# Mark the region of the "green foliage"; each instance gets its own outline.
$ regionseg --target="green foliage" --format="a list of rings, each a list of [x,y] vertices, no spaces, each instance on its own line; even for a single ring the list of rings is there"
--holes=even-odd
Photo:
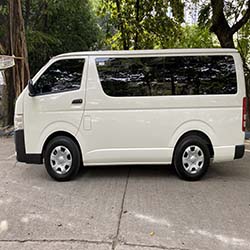
[[[40,31],[35,31],[29,30],[26,32],[27,44],[29,45],[28,47],[30,66],[31,71],[34,73],[51,57],[55,54],[55,51],[59,49],[62,44],[62,42],[58,39],[48,34],[44,33]]]
[[[247,63],[249,68],[250,68],[250,33],[250,22],[249,22],[244,26],[243,26],[241,30],[238,32],[237,37],[237,47],[246,63]]]
[[[190,48],[213,47],[215,38],[209,31],[211,24],[211,4],[209,0],[202,3],[199,15],[199,25],[183,25],[184,21],[184,3],[199,3],[199,0],[189,0],[185,1],[177,0],[156,0],[152,1],[146,0],[65,0],[61,1],[55,0],[22,0],[23,8],[23,13],[25,21],[30,66],[32,75],[53,56],[57,54],[67,52],[100,49],[146,49],[169,48]],[[225,0],[225,13],[232,26],[244,13],[246,0]],[[238,47],[244,57],[248,61],[250,60],[249,35],[249,23],[238,32],[237,41]],[[0,45],[4,35],[6,42],[7,14],[8,16],[7,4],[7,0],[2,0],[0,6]]]
[[[103,19],[103,25],[106,38],[106,47],[114,49],[127,49],[160,48],[158,47],[165,48],[174,46],[176,39],[178,40],[180,33],[180,28],[184,18],[184,6],[181,0],[169,0],[171,1],[159,0],[154,1],[142,0],[102,0],[99,6],[98,13]]]
[[[213,47],[213,35],[209,32],[209,28],[206,26],[199,26],[195,25],[191,26],[187,25],[183,25],[184,12],[184,6],[181,1],[164,1],[160,0],[156,1],[138,0],[140,1],[132,0],[109,0],[100,2],[97,14],[102,17],[102,23],[101,25],[106,35],[105,43],[107,48],[116,49],[124,49],[124,44],[126,44],[128,49],[146,49],[169,48],[192,48]]]
[[[2,1],[0,4],[0,53],[3,53],[4,50],[2,45],[4,42],[5,36],[6,38],[7,28],[7,18],[8,12],[7,7],[7,3],[6,1]]]
[[[74,51],[82,51],[96,49],[100,35],[100,29],[98,25],[91,5],[88,0],[69,0],[65,1],[47,0],[27,0],[23,2],[24,15],[26,26],[28,50],[31,73],[33,74],[51,57],[57,54]],[[27,7],[26,1],[30,1],[29,10]]]
[[[185,48],[210,48],[214,47],[213,40],[213,35],[210,33],[209,28],[205,27],[200,27],[197,25],[194,25],[190,26],[186,26],[182,27],[182,33],[181,38],[178,44],[176,44],[176,47]]]

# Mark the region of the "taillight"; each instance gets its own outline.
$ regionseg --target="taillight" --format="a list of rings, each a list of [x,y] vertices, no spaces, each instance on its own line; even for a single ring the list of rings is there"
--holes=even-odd
[[[247,99],[245,96],[243,99],[243,105],[242,120],[242,131],[245,131],[246,129],[246,125],[247,111]]]

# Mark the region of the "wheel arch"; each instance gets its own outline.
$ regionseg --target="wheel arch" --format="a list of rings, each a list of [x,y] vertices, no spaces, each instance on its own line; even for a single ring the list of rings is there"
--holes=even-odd
[[[78,148],[81,155],[81,159],[83,162],[83,157],[81,148],[80,144],[76,138],[75,137],[75,136],[68,132],[64,131],[58,131],[54,132],[48,136],[43,145],[42,152],[42,157],[44,157],[44,153],[47,146],[49,142],[53,139],[58,136],[64,136],[68,137],[73,140],[76,144]]]
[[[209,149],[210,157],[211,158],[213,158],[214,154],[214,152],[213,145],[211,140],[207,134],[201,131],[197,130],[190,130],[192,131],[188,131],[181,135],[177,141],[174,147],[173,157],[171,158],[174,158],[175,152],[178,145],[183,139],[194,135],[199,137],[204,140],[207,144]]]

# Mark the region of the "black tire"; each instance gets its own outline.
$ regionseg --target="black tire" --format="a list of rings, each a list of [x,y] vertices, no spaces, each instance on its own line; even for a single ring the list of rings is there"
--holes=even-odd
[[[210,154],[208,144],[205,140],[200,137],[195,135],[192,135],[187,137],[180,141],[176,147],[174,154],[173,164],[177,173],[180,178],[190,181],[196,181],[200,179],[204,176],[208,169],[210,162]]]
[[[74,178],[78,174],[81,164],[81,154],[79,149],[75,142],[70,138],[65,136],[59,136],[54,138],[48,143],[48,144],[45,150],[44,156],[45,162],[45,166],[49,175],[54,179],[58,181],[68,181]],[[57,151],[66,159],[59,159],[53,160],[54,156],[58,158],[61,158],[57,155]],[[72,164],[68,164],[67,160]],[[56,164],[56,162],[58,162],[61,164]],[[53,169],[53,165],[54,163],[54,167]],[[61,168],[59,167],[62,166]]]

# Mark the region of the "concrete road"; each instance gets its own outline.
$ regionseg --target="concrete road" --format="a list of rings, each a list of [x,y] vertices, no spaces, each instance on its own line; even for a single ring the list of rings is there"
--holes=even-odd
[[[13,139],[0,139],[0,249],[9,250],[51,250],[62,250],[67,249],[80,250],[133,250],[178,249],[185,250],[243,250],[250,249],[250,141],[247,142],[247,150],[244,159],[232,162],[212,165],[204,180],[197,182],[187,182],[178,179],[169,166],[95,167],[82,170],[78,178],[74,181],[63,183],[54,182],[47,174],[44,166],[20,164],[15,162]]]

